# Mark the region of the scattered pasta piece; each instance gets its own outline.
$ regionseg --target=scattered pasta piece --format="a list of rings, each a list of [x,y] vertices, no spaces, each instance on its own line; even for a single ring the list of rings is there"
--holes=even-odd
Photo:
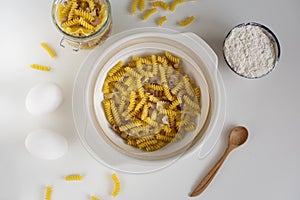
[[[190,24],[194,21],[195,17],[193,16],[191,16],[182,21],[179,21],[178,24],[180,26],[186,26]]]
[[[167,19],[167,17],[165,16],[160,17],[157,21],[157,25],[159,26],[162,26],[163,24]]]
[[[56,53],[55,52],[47,43],[43,42],[39,44],[47,51],[50,56],[50,57],[55,58],[56,57]]]
[[[164,0],[150,0],[148,1],[150,6],[145,12],[142,16],[142,20],[146,20],[152,15],[158,11],[158,8],[162,8],[165,11],[169,11],[174,12],[179,4],[185,3],[188,2],[194,2],[197,0],[174,0],[169,3],[169,4]],[[133,15],[136,14],[138,7],[141,12],[145,9],[146,9],[145,0],[133,0],[131,4],[131,12]],[[186,20],[178,22],[177,25],[180,26],[186,26],[192,23],[193,22],[195,17],[191,16],[186,19]],[[161,27],[166,20],[167,20],[167,16],[163,16],[159,18],[158,18],[156,22],[157,26]]]
[[[114,172],[111,176],[112,179],[114,183],[114,189],[112,193],[112,196],[115,197],[119,194],[120,190],[120,182],[116,174]]]
[[[145,9],[146,4],[146,0],[139,0],[139,9],[140,11],[144,11]]]
[[[176,11],[175,10],[178,4],[180,4],[186,2],[186,0],[173,0],[173,1],[170,6],[170,10],[172,11]]]
[[[133,15],[136,14],[138,5],[140,0],[133,0],[132,4],[131,5],[131,12]]]
[[[81,181],[83,178],[83,176],[78,174],[70,174],[72,175],[67,175],[65,178],[66,181]]]
[[[52,187],[50,186],[46,186],[45,191],[45,193],[44,200],[51,200],[52,192]]]
[[[93,195],[91,196],[91,200],[99,200],[101,199]]]
[[[154,1],[150,3],[152,4],[151,5],[154,7],[160,7],[164,9],[165,10],[169,10],[169,6],[166,2],[162,1]]]
[[[37,70],[44,71],[50,71],[51,69],[51,67],[37,64],[31,64],[30,67]]]
[[[155,8],[152,8],[146,11],[142,17],[143,20],[147,20],[150,16],[157,12],[157,8],[153,7]]]

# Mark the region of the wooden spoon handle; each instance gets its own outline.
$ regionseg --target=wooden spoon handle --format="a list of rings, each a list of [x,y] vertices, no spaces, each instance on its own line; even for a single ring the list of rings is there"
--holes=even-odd
[[[192,197],[197,196],[203,192],[205,190],[212,180],[221,166],[225,160],[227,156],[231,151],[233,148],[230,146],[228,146],[226,150],[219,160],[218,161],[212,168],[208,173],[195,188],[191,194],[189,195]]]

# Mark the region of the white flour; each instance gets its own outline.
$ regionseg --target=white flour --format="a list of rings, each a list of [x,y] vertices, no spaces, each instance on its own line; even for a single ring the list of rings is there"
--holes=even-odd
[[[231,33],[227,39],[224,44],[224,54],[227,61],[230,65],[237,73],[250,78],[260,77],[270,71],[274,67],[276,60],[274,45],[270,39],[263,31],[259,26],[251,25],[244,26],[233,29]]]

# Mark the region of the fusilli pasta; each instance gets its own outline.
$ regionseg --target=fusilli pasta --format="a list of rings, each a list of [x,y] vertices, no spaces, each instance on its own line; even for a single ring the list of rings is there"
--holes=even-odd
[[[105,96],[102,102],[105,115],[109,123],[113,128],[126,142],[130,146],[146,151],[154,151],[159,149],[171,142],[176,141],[183,137],[184,133],[187,133],[195,129],[194,121],[200,112],[199,95],[200,88],[193,84],[189,76],[178,71],[180,61],[179,57],[168,52],[162,52],[162,54],[154,54],[150,56],[132,56],[125,64],[121,60],[109,70],[105,79],[102,90]],[[129,63],[135,62],[134,66]]]
[[[157,12],[157,8],[153,7],[155,8],[152,8],[146,11],[142,17],[143,20],[147,20],[150,16]]]
[[[65,178],[66,181],[81,181],[83,178],[83,176],[78,174],[70,174],[72,175],[67,175]]]
[[[120,190],[120,183],[119,179],[115,173],[114,172],[111,176],[112,179],[114,183],[114,188],[112,192],[112,196],[115,197],[119,194]]]
[[[51,67],[43,65],[35,64],[31,64],[30,67],[37,70],[44,71],[50,71],[51,69]]]
[[[193,16],[191,16],[183,20],[178,22],[178,25],[181,26],[186,26],[190,24],[194,21],[195,17]]]
[[[45,191],[45,195],[44,200],[51,200],[52,192],[52,186],[46,186]]]
[[[55,58],[56,57],[56,53],[55,52],[47,43],[43,42],[39,44],[47,51],[50,56],[50,57]]]

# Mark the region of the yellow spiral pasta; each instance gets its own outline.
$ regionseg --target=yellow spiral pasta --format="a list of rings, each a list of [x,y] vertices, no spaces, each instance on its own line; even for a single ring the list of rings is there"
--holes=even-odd
[[[198,101],[199,103],[200,101],[201,95],[201,91],[199,87],[195,87],[194,89],[195,95]]]
[[[143,20],[147,20],[150,16],[157,12],[157,8],[153,7],[155,8],[152,8],[146,11],[142,17]]]
[[[70,11],[72,6],[74,2],[77,2],[74,0],[71,0],[67,1],[66,5],[62,11],[62,14],[68,14],[69,10]],[[64,16],[69,16],[67,15],[66,15]],[[63,5],[62,3],[61,5]]]
[[[118,108],[116,106],[114,101],[111,101],[111,109],[113,117],[115,121],[116,125],[118,125],[118,126],[122,123],[121,120],[118,110]]]
[[[112,192],[112,196],[115,197],[119,194],[120,190],[120,183],[119,179],[115,173],[114,172],[111,176],[112,179],[114,183],[114,188]]]
[[[86,11],[82,10],[80,10],[76,9],[74,12],[74,14],[78,15],[78,16],[83,18],[84,19],[89,21],[90,22],[94,21],[95,19],[93,15]]]
[[[131,12],[132,14],[136,14],[138,5],[140,0],[133,0],[131,4]]]
[[[52,192],[52,186],[46,186],[45,191],[44,200],[51,200]]]
[[[99,200],[101,199],[93,195],[91,196],[91,200]]]
[[[70,174],[72,175],[67,175],[65,178],[66,181],[81,181],[83,178],[83,176],[78,174]]]
[[[109,76],[112,76],[123,67],[123,63],[124,62],[120,61],[118,63],[114,65],[108,73]]]
[[[81,17],[79,20],[80,25],[81,25],[85,28],[89,29],[90,30],[94,30],[95,27],[94,26],[90,24],[85,20]]]
[[[61,23],[65,15],[63,12],[65,8],[62,4],[58,4],[58,21]]]
[[[200,106],[199,97],[195,95],[201,95],[200,90],[187,74],[179,72],[180,66],[180,58],[170,52],[162,52],[159,54],[154,54],[142,56],[133,56],[125,63],[120,61],[112,66],[105,78],[102,90],[104,94],[104,98],[102,104],[106,118],[113,130],[125,140],[126,144],[144,151],[155,151],[162,148],[171,142],[175,142],[191,131],[195,130],[195,121],[201,110]]]
[[[180,61],[181,60],[177,57],[171,54],[170,52],[166,51],[165,50],[165,55],[167,59],[171,62],[175,64],[178,64]]]
[[[56,57],[56,53],[55,52],[47,43],[43,42],[39,44],[46,50],[50,57],[55,58]]]
[[[178,22],[178,25],[181,26],[186,26],[190,24],[194,21],[195,17],[196,16],[191,16],[183,20]]]
[[[115,124],[115,122],[112,111],[111,106],[111,100],[106,100],[102,101],[102,103],[104,110],[105,115],[107,119],[111,125]]]
[[[74,18],[74,19],[66,21],[67,22],[62,23],[62,27],[65,28],[77,25],[81,24],[80,23],[80,18]]]
[[[85,0],[89,5],[90,10],[94,10],[95,6],[95,4],[93,0]]]
[[[191,108],[195,109],[196,112],[200,112],[200,107],[198,103],[199,102],[194,102],[191,98],[186,95],[184,95],[183,98],[184,99],[186,104],[188,104]]]
[[[165,21],[167,21],[167,17],[165,16],[160,17],[157,21],[157,25],[159,26],[162,26]]]
[[[142,11],[145,9],[146,5],[146,0],[140,0],[139,3],[139,10]]]
[[[169,8],[169,6],[166,2],[162,1],[155,1],[150,4],[154,7],[160,7],[164,9],[164,10],[168,10]]]
[[[31,64],[30,67],[37,70],[44,71],[50,71],[51,69],[51,67],[43,65],[37,64]]]
[[[170,9],[171,11],[175,11],[176,7],[180,4],[186,2],[186,0],[174,0],[171,2]]]
[[[68,20],[72,20],[73,19],[75,14],[75,10],[78,6],[77,2],[74,1],[72,4],[72,5],[68,14]]]

